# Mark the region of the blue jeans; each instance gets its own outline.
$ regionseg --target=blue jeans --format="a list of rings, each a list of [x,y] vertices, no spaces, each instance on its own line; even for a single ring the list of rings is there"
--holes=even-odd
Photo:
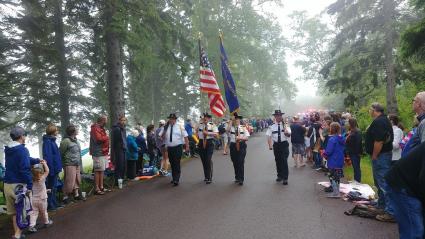
[[[57,188],[58,180],[58,174],[54,174],[56,175],[49,175],[46,179],[46,187],[47,189],[51,189],[51,191],[52,192],[48,193],[48,209],[51,210],[55,210],[58,206],[57,200],[56,197]]]
[[[372,167],[373,173],[374,183],[378,190],[378,207],[384,209],[388,213],[392,215],[394,214],[393,206],[392,205],[391,200],[388,195],[389,187],[385,179],[385,175],[387,174],[391,167],[392,159],[392,151],[389,152],[381,153],[376,160],[372,160]]]
[[[360,159],[360,155],[356,154],[351,154],[349,155],[351,160],[354,173],[354,180],[358,181],[356,182],[361,182],[361,176]]]
[[[313,159],[315,164],[314,167],[316,168],[320,168],[322,165],[322,160],[321,156],[319,152],[313,152]]]
[[[391,199],[393,203],[394,215],[395,218],[398,223],[400,239],[404,239],[419,238],[419,239],[424,238],[424,211],[421,203],[418,199],[407,194],[405,189],[400,190],[395,190],[390,188],[389,194]]]

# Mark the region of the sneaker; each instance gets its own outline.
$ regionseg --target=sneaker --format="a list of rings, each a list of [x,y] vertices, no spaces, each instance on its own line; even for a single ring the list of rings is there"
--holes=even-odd
[[[67,205],[73,202],[71,200],[70,198],[66,198],[62,200],[62,204],[65,205]]]
[[[30,227],[26,230],[30,233],[36,233],[37,231],[38,230],[34,227]]]
[[[394,223],[396,222],[394,217],[391,215],[387,213],[383,213],[385,214],[380,214],[376,216],[376,218],[378,221],[385,222],[389,222]]]
[[[325,187],[324,190],[324,192],[330,193],[334,191],[333,190],[332,186],[328,186],[330,187]]]
[[[47,228],[51,226],[52,224],[53,226],[53,222],[50,218],[47,224],[46,222],[44,225],[44,228]]]

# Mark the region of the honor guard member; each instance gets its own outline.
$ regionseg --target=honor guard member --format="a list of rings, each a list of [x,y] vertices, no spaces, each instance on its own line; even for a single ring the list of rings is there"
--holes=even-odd
[[[247,146],[246,142],[250,135],[248,130],[245,126],[241,124],[242,117],[235,113],[234,120],[229,122],[229,125],[227,130],[230,134],[230,156],[233,163],[235,174],[235,183],[240,184],[238,185],[243,185],[244,179],[244,164],[246,153]]]
[[[270,150],[273,150],[275,158],[277,173],[277,177],[276,181],[281,182],[285,185],[289,184],[288,183],[288,164],[287,160],[289,155],[289,142],[291,134],[291,130],[287,125],[283,123],[282,113],[281,110],[275,110],[275,113],[273,115],[275,118],[275,123],[268,128],[266,135],[267,135],[268,145]]]
[[[204,113],[200,124],[198,128],[198,136],[199,140],[198,147],[200,155],[201,160],[203,165],[204,175],[204,181],[208,184],[212,183],[213,169],[212,157],[214,150],[214,138],[218,136],[218,128],[211,120],[212,116],[207,113]]]
[[[177,117],[175,114],[171,114],[168,118],[168,123],[164,127],[163,131],[159,133],[163,138],[167,149],[169,161],[172,169],[172,182],[173,186],[178,186],[181,173],[180,162],[182,157],[183,149],[183,143],[185,146],[185,151],[188,152],[189,150],[189,146],[188,135],[186,131],[182,125],[176,124]]]

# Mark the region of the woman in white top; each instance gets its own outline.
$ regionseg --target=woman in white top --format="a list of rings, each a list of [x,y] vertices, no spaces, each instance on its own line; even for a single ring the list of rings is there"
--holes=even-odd
[[[403,130],[399,128],[399,117],[396,115],[390,114],[388,117],[392,125],[394,135],[392,155],[392,160],[395,161],[399,160],[401,157],[401,152],[400,143],[404,136]]]
[[[242,186],[244,181],[244,164],[246,153],[246,149],[247,147],[246,142],[250,135],[248,130],[245,126],[241,124],[242,116],[240,116],[235,113],[235,117],[233,121],[230,121],[227,130],[230,135],[230,154],[233,164],[235,172],[235,183],[236,183]]]

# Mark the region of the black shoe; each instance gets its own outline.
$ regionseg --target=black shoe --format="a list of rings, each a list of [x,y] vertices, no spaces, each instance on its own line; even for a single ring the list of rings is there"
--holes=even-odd
[[[209,180],[206,178],[205,177],[204,182],[207,182]]]
[[[175,187],[179,185],[179,182],[173,182],[173,187]]]
[[[234,180],[234,183],[237,184],[241,181],[239,180]]]
[[[204,182],[207,184],[211,184],[212,182],[212,180],[208,180]]]
[[[280,182],[284,180],[283,179],[278,177],[276,180],[276,182]]]
[[[239,181],[238,185],[241,186],[244,184],[243,181]]]
[[[174,184],[174,181],[171,181],[170,184]]]
[[[324,192],[328,192],[327,193],[333,192],[333,190],[332,186],[331,186],[324,188]]]
[[[283,182],[283,185],[288,185],[288,181],[287,180],[283,180],[282,184]]]

